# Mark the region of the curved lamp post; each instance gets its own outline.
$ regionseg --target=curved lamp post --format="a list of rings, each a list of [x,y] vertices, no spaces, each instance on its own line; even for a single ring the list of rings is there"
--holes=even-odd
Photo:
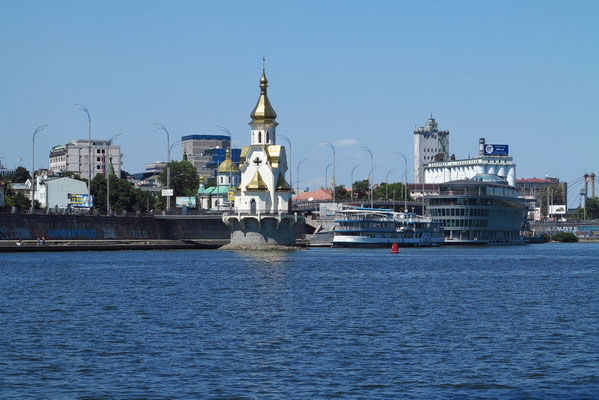
[[[386,185],[386,198],[388,201],[388,177],[391,172],[395,170],[397,170],[397,168],[393,168],[389,170],[386,175],[386,181],[385,179]]]
[[[226,127],[222,126],[215,126],[221,131],[229,136],[229,149],[233,148],[232,147],[232,136],[230,132]]]
[[[73,103],[76,108],[82,111],[87,115],[88,119],[88,170],[89,168],[88,175],[88,205],[91,204],[91,190],[92,168],[92,154],[91,156],[92,151],[91,130],[91,117],[89,112],[87,108],[81,104]],[[91,211],[91,206],[90,209]]]
[[[400,152],[395,153],[399,155],[404,159],[405,171],[405,177],[404,196],[404,212],[407,212],[407,189],[408,191],[407,184],[408,175],[407,164],[407,160],[406,156],[402,153]]]
[[[46,128],[49,125],[45,124],[47,125],[42,125],[36,128],[33,134],[32,155],[32,167],[31,178],[32,176],[31,183],[31,213],[35,212],[34,211],[34,207],[35,183],[35,161],[34,163],[35,157],[35,139],[36,135]]]
[[[371,161],[370,180],[370,196],[371,208],[373,208],[373,173],[374,169],[373,162],[373,154],[371,150],[367,147],[365,146],[361,146],[362,149],[370,154]]]
[[[111,137],[108,141],[108,148],[109,166],[107,176],[107,215],[110,216],[111,214],[110,192],[110,167],[112,164],[112,158],[110,154],[110,149],[112,142],[118,138],[118,136],[122,135],[122,132]]]
[[[289,146],[289,165],[293,166],[292,161],[292,153],[291,142],[289,138],[287,136],[279,134],[278,136],[287,142]],[[293,168],[289,168],[289,172],[290,178],[289,180],[291,183],[293,189],[292,169]]]
[[[167,138],[167,190],[170,189],[170,136],[168,131],[165,126],[159,123],[155,122],[152,123],[154,124],[157,129],[161,130],[166,134]],[[167,196],[167,212],[170,211],[170,202],[171,204],[170,197],[172,196]]]
[[[354,170],[361,165],[359,164],[358,164],[354,166],[351,171],[351,181],[352,195],[352,199],[354,199],[354,177],[353,179],[354,174]]]
[[[180,142],[182,141],[178,140],[174,142],[170,145],[169,150],[169,158],[171,158],[170,155],[172,151],[173,148],[178,145],[182,143]]]
[[[300,191],[299,184],[300,180],[299,178],[300,176],[299,171],[299,167],[304,163],[309,160],[309,158],[305,158],[298,162],[297,167],[297,176],[298,190],[297,192],[299,197]]]
[[[331,143],[327,141],[322,141],[322,143],[324,143],[332,149],[333,153],[333,203],[336,203],[335,190],[336,192],[336,155],[335,148],[332,143]]]
[[[328,172],[329,168],[334,164],[332,162],[328,164],[325,170],[325,188],[329,189],[328,176]]]

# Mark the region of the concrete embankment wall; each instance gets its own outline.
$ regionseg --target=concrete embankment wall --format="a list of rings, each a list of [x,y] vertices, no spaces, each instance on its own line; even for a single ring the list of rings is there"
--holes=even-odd
[[[228,228],[222,221],[220,215],[200,216],[152,216],[148,217],[128,216],[116,216],[110,217],[102,216],[56,215],[0,214],[0,240],[29,240],[44,237],[48,240],[71,239],[85,240],[136,239],[164,240],[189,239],[230,239],[230,232]]]
[[[571,232],[576,235],[580,239],[586,239],[599,240],[599,221],[573,221],[569,222],[536,222],[530,224],[531,230],[534,234],[550,234],[550,235],[561,232]]]

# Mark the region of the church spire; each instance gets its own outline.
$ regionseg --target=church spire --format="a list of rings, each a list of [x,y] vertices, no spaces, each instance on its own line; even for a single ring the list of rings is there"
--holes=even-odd
[[[263,70],[262,75],[260,79],[260,96],[256,105],[251,113],[252,123],[274,122],[277,116],[277,115],[268,98],[267,94],[268,80],[266,76],[265,69],[265,59],[263,56]]]

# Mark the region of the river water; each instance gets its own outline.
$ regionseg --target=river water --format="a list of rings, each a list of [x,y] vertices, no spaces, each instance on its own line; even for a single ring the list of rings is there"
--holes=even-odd
[[[387,250],[315,249],[287,252],[153,251],[0,254],[0,397],[5,398],[423,398],[599,398],[599,244],[544,244],[509,247],[403,249],[396,256]]]

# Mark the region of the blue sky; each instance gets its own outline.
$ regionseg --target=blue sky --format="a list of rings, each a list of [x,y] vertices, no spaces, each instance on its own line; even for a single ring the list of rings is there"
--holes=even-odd
[[[568,182],[588,172],[599,172],[596,151],[599,141],[595,120],[599,106],[599,1],[325,1],[269,2],[129,1],[5,1],[0,2],[0,48],[4,49],[0,70],[0,155],[8,166],[31,165],[31,134],[37,125],[50,124],[36,139],[36,167],[46,167],[51,146],[87,136],[87,118],[71,104],[75,102],[86,105],[92,116],[92,137],[106,139],[119,132],[125,171],[140,172],[146,163],[165,159],[165,136],[151,125],[154,120],[165,124],[174,138],[194,133],[218,133],[217,124],[227,127],[233,134],[234,146],[249,144],[249,115],[257,99],[263,54],[266,58],[270,100],[278,114],[279,132],[293,140],[293,164],[305,157],[311,158],[301,168],[302,186],[313,188],[324,184],[326,166],[332,158],[330,149],[320,144],[321,139],[337,144],[337,182],[349,184],[351,168],[360,163],[353,177],[362,178],[368,175],[370,158],[359,146],[367,145],[375,156],[375,181],[382,181],[391,168],[390,180],[400,180],[404,167],[398,151],[408,155],[410,182],[412,178],[413,129],[424,124],[431,110],[442,129],[450,129],[450,152],[461,158],[477,154],[479,136],[491,143],[509,144],[520,177],[558,176]]]

